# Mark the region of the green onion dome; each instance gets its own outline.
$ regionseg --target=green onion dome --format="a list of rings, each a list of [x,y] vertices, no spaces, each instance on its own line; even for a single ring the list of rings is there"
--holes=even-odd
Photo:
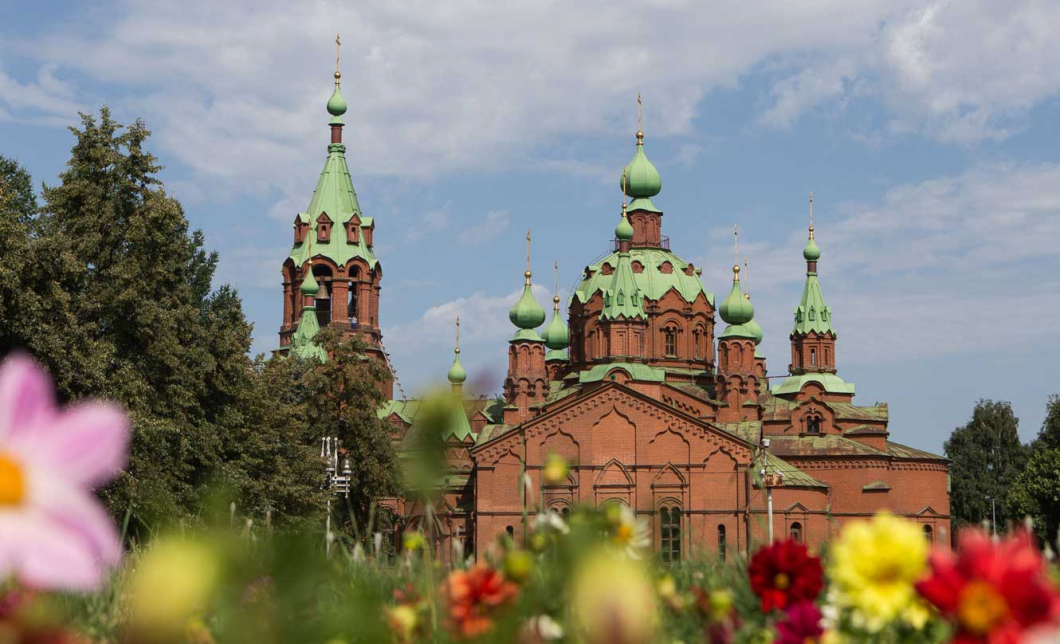
[[[754,336],[755,345],[759,345],[762,341],[764,336],[762,327],[758,324],[756,320],[752,319],[744,325]]]
[[[551,350],[559,350],[567,348],[569,344],[569,331],[567,326],[562,320],[557,307],[548,326],[542,335],[545,341],[546,347]],[[558,306],[558,295],[554,298]]]
[[[620,222],[616,227],[615,232],[616,237],[618,240],[627,241],[632,240],[634,234],[634,230],[624,212]]]
[[[821,257],[821,252],[814,239],[811,233],[803,252],[805,260],[810,261],[816,261]]]
[[[718,310],[722,319],[727,323],[733,325],[744,325],[753,319],[754,310],[750,301],[745,298],[740,285],[738,273],[740,268],[734,265],[734,278],[731,291],[721,304]]]
[[[341,94],[338,84],[336,84],[334,91],[327,103],[327,110],[332,116],[339,117],[346,113],[347,109],[347,104]]]
[[[447,375],[448,381],[453,384],[461,384],[465,382],[467,378],[467,374],[460,361],[459,356],[459,349],[456,349],[456,354]]]
[[[317,283],[310,267],[307,276],[303,281],[300,287],[301,293],[306,296],[314,296],[319,292],[319,287]]]
[[[510,321],[517,327],[524,330],[533,329],[541,325],[545,319],[545,312],[532,293],[529,277],[529,271],[527,271],[527,281],[522,295],[509,312]]]
[[[661,177],[653,164],[649,161],[644,152],[642,140],[639,140],[634,157],[625,168],[625,193],[629,196],[635,198],[649,198],[658,194],[661,190]]]

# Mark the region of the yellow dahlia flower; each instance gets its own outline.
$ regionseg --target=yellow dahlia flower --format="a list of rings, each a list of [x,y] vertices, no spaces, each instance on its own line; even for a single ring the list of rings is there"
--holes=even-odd
[[[833,549],[830,573],[839,605],[854,609],[853,620],[859,625],[874,632],[897,618],[906,616],[916,606],[918,598],[914,585],[926,572],[928,546],[918,525],[882,512],[869,521],[847,523]]]

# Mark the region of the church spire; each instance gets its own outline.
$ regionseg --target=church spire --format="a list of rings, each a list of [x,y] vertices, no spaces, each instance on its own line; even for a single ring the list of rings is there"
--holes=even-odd
[[[460,320],[458,315],[455,322],[456,337],[453,362],[448,372],[447,377],[450,383],[454,394],[462,394],[462,390],[463,384],[466,380],[467,374],[460,361]]]
[[[558,261],[554,261],[555,279],[555,289],[553,299],[553,313],[551,321],[542,335],[545,341],[546,347],[550,350],[546,356],[546,360],[561,359],[566,359],[566,354],[564,350],[569,346],[569,331],[567,326],[563,321],[560,315],[560,298],[558,292]]]
[[[834,338],[836,334],[831,324],[831,310],[825,303],[818,280],[817,263],[821,256],[821,252],[815,241],[814,235],[813,212],[813,196],[811,191],[809,199],[810,221],[808,232],[808,240],[803,252],[803,256],[807,263],[806,281],[799,306],[795,310],[795,323],[792,335],[804,335],[814,332],[818,334],[831,334]]]
[[[604,320],[609,319],[613,320],[623,317],[627,320],[634,318],[647,319],[643,306],[643,297],[634,277],[630,257],[630,246],[634,231],[628,220],[627,205],[625,201],[626,175],[625,170],[622,177],[623,197],[620,222],[615,231],[619,242],[619,253],[610,286],[604,293],[604,305],[600,317]]]
[[[750,333],[743,326],[753,319],[754,310],[748,298],[745,298],[741,288],[739,275],[740,271],[738,260],[738,226],[734,224],[734,250],[733,281],[730,292],[720,305],[718,311],[723,321],[730,325],[723,333],[728,334],[732,331],[744,334]]]
[[[625,168],[623,174],[623,193],[634,199],[629,207],[630,211],[644,210],[650,212],[657,213],[661,212],[651,201],[651,197],[656,196],[661,190],[661,178],[656,168],[647,158],[644,151],[644,133],[642,129],[641,119],[642,103],[640,94],[638,92],[638,130],[636,134],[637,143],[635,155]]]
[[[347,110],[347,104],[341,94],[340,85],[341,76],[340,67],[340,50],[341,42],[339,34],[336,34],[335,44],[336,48],[336,53],[334,79],[335,86],[332,95],[327,103],[327,110],[332,116],[330,123],[332,131],[332,142],[337,144],[342,142],[342,128],[344,124],[341,117]]]
[[[524,273],[525,280],[523,293],[509,312],[510,321],[519,329],[516,333],[514,340],[542,341],[541,337],[535,329],[545,321],[545,313],[533,294],[531,286],[530,253],[530,244],[531,238],[530,231],[526,230],[526,269]]]

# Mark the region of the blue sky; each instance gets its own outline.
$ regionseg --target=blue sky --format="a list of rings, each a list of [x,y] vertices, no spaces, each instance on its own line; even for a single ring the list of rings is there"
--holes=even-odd
[[[306,206],[325,157],[335,31],[342,32],[347,153],[361,205],[377,221],[376,250],[384,266],[382,317],[386,343],[408,394],[443,378],[452,356],[452,320],[461,315],[463,363],[482,389],[496,390],[506,368],[507,309],[522,284],[524,229],[533,230],[532,264],[542,304],[549,304],[553,260],[559,260],[562,295],[568,294],[582,268],[607,248],[620,209],[619,173],[634,151],[637,92],[643,92],[646,151],[663,176],[663,191],[656,199],[675,252],[703,267],[707,288],[723,295],[731,282],[731,226],[738,223],[771,376],[786,370],[792,309],[801,293],[808,192],[814,191],[822,287],[839,331],[839,374],[858,385],[858,402],[890,402],[892,439],[935,451],[981,396],[1013,401],[1025,440],[1038,432],[1047,395],[1060,392],[1060,107],[1060,5],[1051,2],[807,0],[767,4],[670,0],[651,2],[207,2],[160,3],[132,0],[112,3],[0,3],[0,154],[16,157],[42,182],[53,182],[68,156],[76,113],[108,104],[120,120],[146,119],[167,187],[222,259],[218,278],[238,287],[255,328],[254,351],[275,349],[282,308],[280,268],[291,242],[290,221]]]

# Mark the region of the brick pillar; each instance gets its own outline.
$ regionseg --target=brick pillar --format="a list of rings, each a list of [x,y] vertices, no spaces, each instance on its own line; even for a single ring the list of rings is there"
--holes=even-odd
[[[546,348],[542,340],[512,340],[509,347],[509,370],[504,385],[504,395],[509,405],[515,407],[510,414],[506,412],[505,423],[510,422],[509,416],[516,422],[521,422],[530,416],[529,406],[545,399],[547,392],[547,372],[545,362]]]

